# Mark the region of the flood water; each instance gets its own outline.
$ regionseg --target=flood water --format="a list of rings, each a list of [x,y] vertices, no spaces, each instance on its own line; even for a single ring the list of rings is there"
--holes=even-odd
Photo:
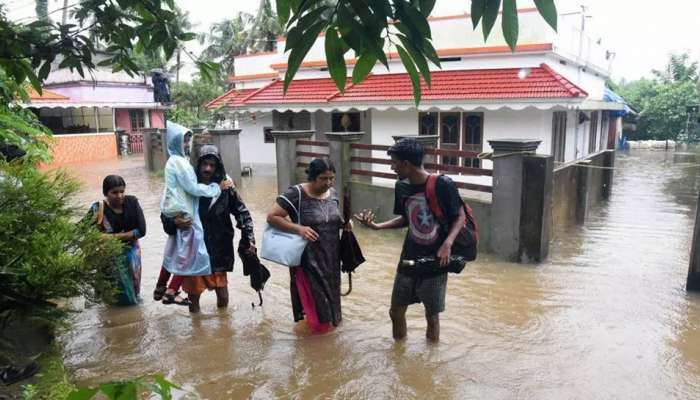
[[[282,398],[313,399],[670,399],[700,399],[700,297],[684,292],[698,183],[700,157],[691,154],[639,151],[618,155],[612,199],[592,210],[585,226],[556,230],[549,260],[539,265],[522,265],[499,262],[484,256],[459,275],[449,276],[446,311],[442,315],[441,341],[437,346],[425,343],[422,305],[409,308],[407,341],[396,343],[392,339],[388,310],[395,267],[403,234],[355,229],[368,261],[357,270],[352,295],[343,299],[343,324],[332,333],[311,337],[303,326],[293,322],[288,287],[288,273],[284,268],[270,265],[272,276],[264,291],[264,307],[251,308],[255,294],[242,274],[239,262],[230,277],[231,305],[227,311],[217,311],[213,293],[204,294],[201,315],[190,316],[186,308],[154,302],[151,297],[159,268],[165,237],[157,215],[162,183],[144,171],[142,160],[134,159],[77,166],[73,169],[86,185],[80,199],[86,206],[101,198],[101,178],[110,172],[124,175],[128,193],[138,196],[145,211],[149,230],[143,242],[143,305],[129,308],[91,307],[75,316],[73,328],[62,336],[66,366],[80,385],[162,372],[191,394],[207,399]],[[257,239],[261,237],[265,214],[275,195],[275,177],[257,174],[253,179],[245,178],[241,190],[257,224]]]

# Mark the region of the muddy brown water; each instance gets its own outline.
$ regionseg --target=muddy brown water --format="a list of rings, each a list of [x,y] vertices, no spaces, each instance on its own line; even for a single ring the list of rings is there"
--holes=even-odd
[[[446,312],[442,314],[441,344],[426,344],[422,306],[409,307],[407,341],[396,343],[392,340],[388,315],[391,287],[402,236],[401,232],[379,233],[360,228],[356,230],[368,262],[355,274],[353,294],[343,299],[343,324],[332,333],[312,337],[303,326],[293,323],[288,288],[288,273],[284,268],[271,265],[272,277],[264,292],[264,307],[250,308],[256,298],[238,264],[231,276],[231,307],[225,311],[216,310],[214,293],[204,294],[201,315],[190,316],[186,308],[153,302],[151,295],[159,269],[165,237],[157,215],[162,181],[145,173],[141,158],[70,167],[86,185],[79,201],[86,206],[101,197],[101,178],[110,172],[124,175],[128,193],[138,196],[146,214],[149,232],[143,242],[143,304],[128,308],[89,307],[73,318],[73,328],[61,336],[66,364],[75,381],[84,385],[160,372],[186,389],[177,396],[195,395],[206,399],[281,398],[314,399],[599,399],[700,399],[700,297],[684,291],[700,169],[691,165],[700,162],[698,155],[639,151],[618,155],[612,199],[592,210],[585,226],[557,229],[549,260],[539,265],[521,265],[499,262],[485,255],[459,275],[449,277]],[[275,176],[263,173],[244,180],[241,190],[254,216],[258,239],[264,226],[264,216],[275,194]]]

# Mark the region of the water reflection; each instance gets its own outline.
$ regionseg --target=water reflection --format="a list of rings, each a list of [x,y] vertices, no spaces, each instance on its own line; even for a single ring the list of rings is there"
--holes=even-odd
[[[700,394],[700,296],[687,295],[684,290],[699,171],[688,166],[696,156],[658,152],[618,153],[613,194],[610,201],[591,211],[586,225],[556,231],[549,260],[537,267],[504,263],[485,256],[460,275],[450,275],[440,345],[429,345],[424,339],[425,323],[421,306],[408,308],[408,340],[394,343],[388,313],[392,284],[403,233],[357,229],[358,238],[369,261],[357,270],[352,295],[343,299],[344,323],[331,335],[313,336],[292,321],[286,269],[270,265],[272,276],[265,289],[265,307],[252,309],[249,304],[256,297],[237,265],[230,279],[231,307],[228,311],[217,311],[213,293],[202,296],[202,314],[192,318],[184,307],[164,306],[149,299],[160,265],[165,236],[157,220],[161,181],[145,172],[139,159],[83,166],[75,171],[87,185],[79,201],[86,206],[100,196],[101,178],[108,173],[121,173],[127,181],[127,191],[139,197],[146,213],[149,232],[142,244],[144,251],[143,305],[124,309],[92,307],[75,317],[76,328],[62,337],[68,368],[80,384],[161,372],[206,399],[332,398],[543,399],[580,398],[698,398]],[[275,177],[258,173],[253,179],[245,178],[240,189],[257,223],[257,238],[261,238],[265,214],[275,195]]]

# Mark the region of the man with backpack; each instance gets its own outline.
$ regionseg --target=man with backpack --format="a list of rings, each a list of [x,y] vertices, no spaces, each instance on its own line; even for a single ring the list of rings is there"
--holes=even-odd
[[[392,161],[391,168],[400,177],[395,186],[394,214],[398,217],[378,224],[372,211],[364,211],[355,217],[366,226],[376,230],[408,227],[401,254],[401,260],[396,273],[391,302],[390,315],[392,322],[393,337],[398,340],[405,338],[407,331],[405,315],[408,305],[423,302],[427,324],[426,337],[430,342],[439,341],[439,313],[444,311],[448,269],[454,272],[460,272],[465,262],[475,259],[477,235],[471,211],[463,202],[454,183],[449,177],[432,175],[423,168],[424,149],[416,139],[407,138],[397,142],[387,152]],[[455,253],[457,243],[460,251]]]

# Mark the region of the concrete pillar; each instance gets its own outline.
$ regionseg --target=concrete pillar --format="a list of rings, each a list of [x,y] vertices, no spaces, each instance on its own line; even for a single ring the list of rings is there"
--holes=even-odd
[[[329,158],[334,163],[336,170],[336,178],[334,186],[338,194],[340,201],[340,210],[343,211],[344,201],[344,196],[348,188],[351,177],[352,164],[351,159],[352,154],[351,143],[358,142],[362,139],[364,132],[326,132],[325,135],[329,144]]]
[[[196,167],[199,155],[199,151],[202,146],[206,144],[214,144],[212,137],[204,128],[192,128],[191,130],[193,134],[191,139],[190,154],[190,163],[195,167]]]
[[[603,166],[610,169],[603,170],[603,186],[602,195],[603,199],[608,200],[612,192],[614,171],[613,169],[615,165],[615,150],[606,150],[605,155]]]
[[[217,146],[225,168],[227,173],[233,180],[236,185],[240,187],[242,183],[241,178],[241,161],[239,135],[242,129],[210,129],[208,132],[212,139],[213,144]]]
[[[696,214],[693,238],[691,245],[690,262],[687,279],[686,289],[689,291],[700,291],[700,193],[699,195],[696,210]]]
[[[548,257],[552,212],[552,195],[554,160],[553,156],[532,154],[523,156],[523,186],[521,202],[519,260],[523,262],[542,262]]]
[[[591,164],[589,161],[584,160],[578,164],[581,164],[585,166],[577,168],[578,179],[576,203],[576,224],[584,224],[590,207],[589,191],[589,187],[592,177],[593,169],[584,167]]]
[[[521,209],[523,192],[524,154],[534,154],[541,141],[528,139],[504,139],[488,141],[493,150],[493,180],[492,203],[491,249],[494,253],[510,261],[520,261],[520,237]]]
[[[146,128],[142,130],[143,132],[143,141],[146,166],[149,171],[154,172],[164,169],[167,158],[167,146],[165,142],[165,130],[161,130],[154,128]]]
[[[290,186],[297,183],[296,171],[297,167],[296,146],[296,141],[300,139],[308,140],[314,135],[315,131],[311,130],[303,130],[281,131],[278,130],[270,132],[275,139],[278,193],[282,193]]]
[[[396,136],[392,136],[396,143],[397,142],[402,139],[408,138],[412,138],[417,140],[426,150],[437,149],[438,145],[439,135],[398,135]],[[424,161],[425,164],[437,164],[437,156],[430,154],[426,154]],[[433,171],[433,170],[428,168],[428,170]]]

